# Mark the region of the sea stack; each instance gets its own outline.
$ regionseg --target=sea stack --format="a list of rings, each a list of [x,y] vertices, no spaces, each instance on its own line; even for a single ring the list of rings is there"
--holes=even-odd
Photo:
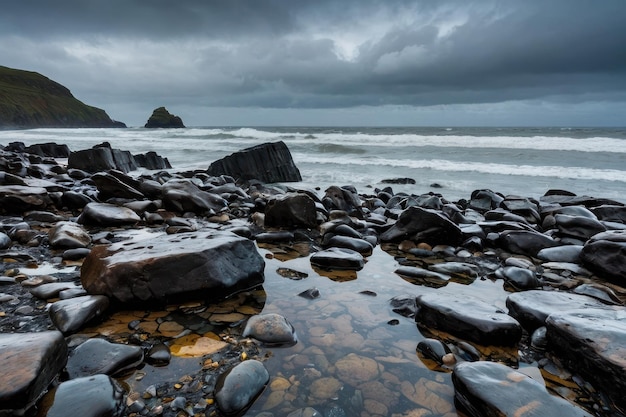
[[[169,113],[165,107],[160,107],[155,109],[150,117],[144,127],[147,128],[185,128],[182,119],[178,116],[173,115]]]

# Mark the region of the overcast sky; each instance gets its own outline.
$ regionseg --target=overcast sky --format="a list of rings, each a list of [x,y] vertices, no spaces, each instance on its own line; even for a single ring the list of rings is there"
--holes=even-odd
[[[164,106],[190,126],[211,125],[553,125],[626,125],[626,0],[314,0],[219,0],[3,0],[0,15],[0,65],[39,72],[68,87],[80,101],[105,109],[110,116],[131,126],[143,125],[155,107]]]

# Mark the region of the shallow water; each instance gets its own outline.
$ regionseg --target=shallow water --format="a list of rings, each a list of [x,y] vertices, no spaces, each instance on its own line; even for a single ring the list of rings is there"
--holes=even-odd
[[[401,264],[394,258],[399,254],[388,247],[377,246],[363,269],[357,272],[327,272],[310,266],[307,244],[289,246],[263,245],[258,249],[266,260],[264,290],[244,293],[218,304],[207,307],[201,302],[191,302],[181,306],[171,306],[162,311],[131,311],[116,313],[107,321],[84,332],[92,332],[123,342],[129,333],[128,322],[140,319],[139,329],[167,342],[174,353],[187,345],[196,348],[199,338],[228,339],[229,332],[236,336],[249,315],[261,313],[282,313],[293,325],[298,337],[298,343],[290,347],[261,349],[261,356],[271,376],[270,383],[244,416],[255,416],[265,411],[280,417],[302,407],[312,406],[328,416],[340,409],[347,415],[374,416],[463,416],[455,407],[450,368],[419,356],[416,352],[417,344],[426,337],[435,337],[453,344],[457,341],[445,333],[429,334],[427,330],[420,331],[413,319],[404,317],[392,311],[389,300],[397,296],[414,296],[435,291],[478,298],[506,310],[505,301],[508,294],[501,280],[478,278],[468,285],[452,280],[440,288],[412,284],[393,272]],[[142,393],[150,386],[169,381],[184,381],[207,365],[201,350],[199,354],[185,357],[175,354],[168,366],[158,367],[148,365],[123,378],[127,387],[133,392]],[[532,359],[525,364],[522,353],[510,349],[477,346],[483,359],[501,361],[521,370],[536,379],[543,381],[542,373]],[[549,385],[564,395],[574,399],[578,394],[558,381]],[[312,300],[296,295],[312,287],[319,289],[320,297]],[[203,397],[211,402],[212,392],[205,392]],[[284,274],[286,268],[299,274]],[[350,370],[348,374],[341,370],[347,366]],[[257,352],[249,349],[250,358]]]

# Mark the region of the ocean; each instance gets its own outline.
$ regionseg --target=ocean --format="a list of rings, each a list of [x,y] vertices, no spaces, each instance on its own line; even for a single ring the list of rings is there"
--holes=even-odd
[[[67,144],[72,151],[84,149],[106,141],[116,148],[138,153],[153,151],[169,159],[174,171],[207,168],[211,162],[242,149],[266,142],[285,141],[303,178],[302,183],[291,185],[307,188],[320,187],[321,191],[331,185],[354,185],[360,193],[371,193],[376,188],[391,186],[393,190],[416,194],[435,192],[452,201],[469,198],[473,190],[486,188],[503,194],[538,198],[550,189],[562,189],[581,195],[610,198],[626,203],[626,128],[552,128],[400,127],[378,128],[365,127],[335,128],[307,127],[193,127],[182,129],[41,129],[0,131],[0,145],[19,140],[27,144],[54,142]],[[383,181],[398,178],[411,178],[416,184],[387,184]]]

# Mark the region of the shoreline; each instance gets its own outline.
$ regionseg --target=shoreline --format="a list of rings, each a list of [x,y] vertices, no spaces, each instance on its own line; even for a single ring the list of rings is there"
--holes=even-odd
[[[624,312],[623,253],[626,207],[609,199],[550,193],[541,200],[506,196],[487,190],[475,190],[465,202],[451,202],[436,193],[412,195],[393,192],[393,183],[386,189],[359,190],[336,186],[319,193],[254,182],[245,183],[200,172],[149,172],[136,177],[117,172],[91,174],[61,167],[52,158],[1,151],[5,170],[0,189],[2,204],[3,278],[0,324],[4,335],[36,334],[56,328],[66,336],[51,346],[67,345],[65,359],[59,356],[42,391],[16,408],[36,402],[50,384],[62,386],[79,377],[68,378],[66,370],[75,365],[77,348],[92,338],[137,349],[121,354],[124,365],[107,371],[132,390],[114,389],[116,413],[162,415],[227,413],[229,398],[215,383],[226,370],[255,359],[272,371],[267,382],[245,384],[250,415],[304,413],[309,406],[324,414],[407,415],[418,410],[453,416],[455,396],[471,403],[483,401],[469,395],[480,382],[460,372],[455,380],[455,364],[506,363],[511,371],[539,363],[549,388],[579,399],[573,409],[603,417],[623,406],[614,390],[625,382],[604,373],[599,381],[590,373],[582,376],[598,393],[573,388],[571,362],[591,363],[611,369],[601,350],[587,344],[576,356],[555,346],[571,343],[577,335],[560,331],[571,324],[569,316],[556,314],[582,306],[607,315],[588,319],[626,325],[609,314]],[[101,265],[102,277],[126,260],[114,258],[120,252],[130,259],[128,269],[145,262],[181,275],[191,260],[181,256],[190,250],[194,259],[208,254],[202,266],[233,253],[248,253],[251,240],[264,266],[251,267],[257,258],[231,258],[227,263],[238,283],[226,299],[207,302],[187,296],[198,288],[184,288],[185,301],[168,305],[169,296],[158,297],[169,285],[144,292],[115,288],[86,290],[89,272],[29,274],[29,266]],[[278,348],[261,341],[267,334],[242,337],[248,319],[270,313],[284,315],[299,337],[295,344]],[[180,249],[181,239],[202,239],[218,235],[223,242],[198,249]],[[504,286],[488,304],[468,302],[494,282]],[[126,314],[140,297],[152,297],[159,306]],[[93,310],[69,307],[76,296],[103,303]],[[564,405],[546,391],[537,401],[547,411]],[[183,375],[172,370],[171,380],[145,384],[185,362]],[[282,299],[259,289],[258,270],[265,276],[260,286],[277,289]],[[319,283],[321,296],[297,291]],[[547,294],[572,295],[566,301],[542,298]],[[159,264],[162,251],[181,255]],[[75,404],[92,400],[79,395],[66,400]],[[508,412],[510,406],[490,402],[490,407]],[[399,348],[386,338],[407,339]],[[485,315],[498,325],[478,324]],[[396,330],[416,332],[414,336],[400,337]],[[456,305],[454,319],[446,311],[450,304]],[[549,337],[534,334],[546,325]],[[392,302],[380,299],[397,291]],[[21,364],[13,364],[12,372],[21,373]],[[158,248],[147,257],[150,242]],[[68,307],[51,307],[67,299]],[[392,392],[386,400],[375,392]],[[614,348],[624,346],[618,337]],[[559,311],[549,311],[559,302]]]

